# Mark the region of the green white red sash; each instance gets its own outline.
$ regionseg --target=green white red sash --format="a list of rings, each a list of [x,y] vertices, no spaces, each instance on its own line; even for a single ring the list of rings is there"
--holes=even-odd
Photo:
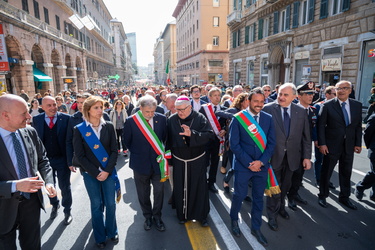
[[[158,156],[156,160],[159,164],[161,176],[161,180],[159,181],[163,182],[166,181],[169,177],[169,172],[168,163],[167,159],[171,159],[171,150],[165,151],[164,145],[161,142],[158,137],[153,130],[144,117],[141,111],[140,110],[134,114],[133,118],[138,127],[139,128]]]
[[[242,126],[249,135],[252,140],[253,140],[260,150],[263,153],[266,148],[267,142],[267,138],[263,130],[257,122],[251,115],[247,110],[243,110],[234,115],[234,116]],[[266,195],[271,197],[272,195],[279,194],[281,191],[271,165],[270,165],[268,169],[268,173],[267,186],[265,190]]]
[[[213,105],[210,103],[206,103],[208,104],[203,104],[202,106],[206,114],[208,120],[215,134],[219,140],[220,142],[219,155],[222,155],[224,152],[224,147],[225,137],[223,137],[219,136],[219,132],[221,131],[221,127],[219,122],[213,110]]]

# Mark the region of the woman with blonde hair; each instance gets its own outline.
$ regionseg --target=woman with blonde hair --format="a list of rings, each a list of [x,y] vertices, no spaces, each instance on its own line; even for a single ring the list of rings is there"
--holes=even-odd
[[[127,149],[122,136],[123,132],[124,124],[128,116],[125,106],[125,105],[121,100],[117,100],[114,105],[112,110],[110,111],[109,116],[116,130],[117,140],[117,145],[118,153],[122,152],[121,151],[121,144],[124,156],[127,156]],[[120,145],[120,141],[121,139],[121,143]]]
[[[91,96],[84,101],[82,110],[84,121],[74,128],[73,145],[75,155],[73,161],[75,166],[80,167],[86,189],[90,200],[93,232],[96,244],[100,249],[106,247],[106,240],[109,239],[116,245],[119,241],[116,219],[116,203],[121,197],[121,192],[120,185],[115,167],[117,160],[116,134],[113,124],[103,119],[103,107],[104,101],[101,97],[95,96]]]

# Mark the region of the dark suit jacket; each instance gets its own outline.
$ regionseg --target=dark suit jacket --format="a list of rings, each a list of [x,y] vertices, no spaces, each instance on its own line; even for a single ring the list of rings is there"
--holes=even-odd
[[[200,98],[200,99],[207,103],[210,103],[210,101],[207,95],[203,96]]]
[[[77,127],[74,127],[73,143],[74,153],[74,164],[76,164],[84,171],[94,178],[100,173],[99,166],[106,172],[111,174],[115,167],[117,160],[118,155],[117,150],[117,146],[116,135],[114,127],[111,122],[106,121],[102,128],[100,132],[100,141],[108,154],[108,163],[105,169],[101,166],[101,164],[92,151],[84,139]]]
[[[126,119],[123,131],[123,136],[126,147],[130,150],[130,162],[129,164],[130,168],[142,175],[149,175],[153,173],[160,174],[159,165],[156,160],[157,156],[158,156],[150,144],[139,129],[132,116],[131,116]],[[154,131],[157,136],[162,143],[166,142],[167,133],[166,118],[163,114],[155,113],[153,120]]]
[[[318,142],[319,146],[324,145],[328,146],[329,153],[334,154],[341,152],[342,147],[336,145],[345,145],[345,150],[347,154],[354,154],[354,147],[356,146],[360,147],[362,138],[362,104],[355,100],[349,99],[351,122],[348,126],[346,126],[343,113],[338,98],[334,98],[323,103],[320,110],[318,120]]]
[[[12,181],[18,180],[18,177],[3,140],[0,135],[0,155],[1,153],[0,162],[0,211],[0,234],[4,234],[10,232],[13,227],[14,227],[18,212],[19,200],[16,198],[20,196],[20,192],[12,193],[11,192]],[[36,176],[36,172],[39,171],[46,183],[53,183],[52,172],[46,153],[45,149],[34,128],[30,127],[27,127],[19,130],[21,136],[28,156],[28,160],[32,176]],[[44,209],[42,192],[40,190],[37,192],[40,203],[40,207]],[[29,226],[35,226],[34,224]]]
[[[310,129],[308,118],[306,111],[302,108],[291,102],[291,117],[289,138],[288,136],[287,138],[284,130],[283,120],[280,107],[278,103],[274,102],[264,106],[263,111],[271,114],[275,124],[276,140],[276,146],[271,160],[271,164],[274,170],[280,170],[282,161],[286,153],[287,153],[289,169],[293,171],[297,170],[301,163],[301,159],[311,159],[312,147]]]
[[[66,113],[57,112],[57,118],[55,126],[57,126],[57,132],[59,148],[61,149],[61,154],[66,160],[66,137],[70,115],[64,114]],[[45,118],[45,113],[41,113],[33,118],[33,123],[32,125],[36,130],[40,139],[43,141],[44,137],[44,124],[46,123]]]
[[[208,102],[203,101],[205,100],[200,99],[200,105],[206,104]],[[193,99],[190,100],[192,107],[193,105]]]
[[[274,151],[276,140],[275,130],[274,123],[270,114],[261,111],[259,118],[259,124],[266,136],[267,140],[266,148],[263,153],[261,151],[254,141],[250,137],[243,127],[235,117],[230,124],[230,129],[229,137],[230,147],[235,156],[233,161],[234,165],[233,166],[235,170],[242,171],[249,171],[248,167],[250,163],[256,160],[263,162],[264,166],[268,169],[269,165],[269,161]]]

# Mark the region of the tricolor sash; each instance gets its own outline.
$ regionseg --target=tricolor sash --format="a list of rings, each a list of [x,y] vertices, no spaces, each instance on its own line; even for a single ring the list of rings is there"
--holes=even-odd
[[[207,118],[215,134],[219,140],[220,142],[219,155],[223,155],[224,151],[224,147],[225,137],[223,137],[219,136],[219,132],[221,131],[221,127],[219,122],[213,110],[213,105],[210,103],[206,103],[208,104],[203,104],[202,106],[207,116]]]
[[[91,126],[86,126],[86,122],[85,121],[76,126],[79,130],[85,141],[88,145],[97,159],[101,164],[102,168],[104,169],[107,167],[108,161],[109,156],[99,139],[95,134]],[[119,180],[116,169],[115,167],[112,172],[111,177],[115,182],[116,196],[116,201],[118,204],[121,199],[121,188]]]
[[[263,153],[266,148],[267,142],[267,138],[263,130],[260,126],[247,110],[244,110],[234,115],[235,119],[236,118],[258,147],[262,153]],[[268,169],[267,188],[266,186],[265,193],[266,195],[271,197],[272,195],[279,194],[281,191],[278,185],[278,183],[273,171],[271,164]]]
[[[153,130],[144,117],[141,111],[140,110],[134,114],[133,118],[138,127],[139,128],[146,139],[150,144],[158,156],[157,156],[156,160],[159,164],[161,176],[161,178],[160,182],[162,182],[166,181],[169,177],[169,172],[168,163],[167,159],[171,159],[171,150],[165,151],[164,145],[161,142],[158,137]]]

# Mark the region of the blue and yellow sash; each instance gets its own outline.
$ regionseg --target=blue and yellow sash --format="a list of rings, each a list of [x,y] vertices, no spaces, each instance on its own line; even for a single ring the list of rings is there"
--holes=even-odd
[[[90,148],[97,159],[101,164],[102,168],[105,169],[108,163],[108,160],[109,156],[105,149],[98,138],[95,134],[91,126],[86,126],[86,122],[85,121],[77,125],[77,126],[84,139]],[[116,169],[115,167],[112,172],[111,177],[115,182],[116,194],[116,202],[118,203],[121,199],[121,188],[119,180]]]

